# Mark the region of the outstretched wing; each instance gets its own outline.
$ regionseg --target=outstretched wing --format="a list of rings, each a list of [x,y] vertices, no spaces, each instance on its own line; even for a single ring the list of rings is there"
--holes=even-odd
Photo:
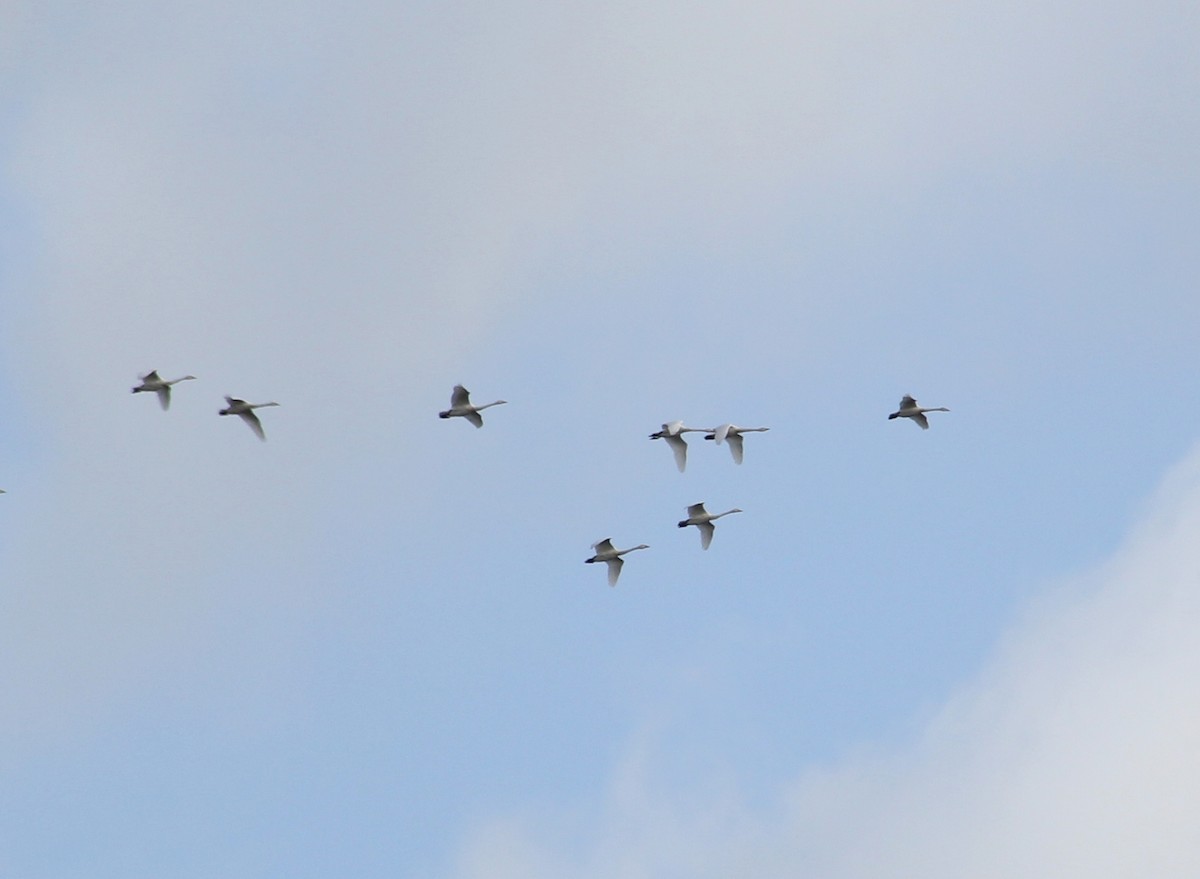
[[[741,434],[730,434],[726,437],[733,460],[738,465],[742,464],[743,458],[743,438]]]
[[[715,531],[715,527],[712,522],[703,522],[697,526],[700,532],[701,538],[702,549],[707,550],[711,543]]]
[[[246,423],[259,439],[265,441],[265,435],[259,419],[252,410],[247,410],[242,412],[238,413],[242,420]]]
[[[598,554],[613,552],[615,548],[611,541],[611,538],[606,538],[593,544],[592,547],[596,552]]]
[[[917,403],[915,399],[910,395],[904,395],[901,400],[898,408],[901,410],[910,409],[916,407]]]
[[[917,412],[909,417],[923,429],[927,430],[929,427],[928,420],[924,414]]]
[[[677,468],[680,472],[684,472],[686,467],[687,453],[687,446],[686,442],[682,436],[677,434],[669,434],[664,437],[668,445],[671,447]]]
[[[614,558],[606,561],[608,569],[608,584],[611,588],[616,585],[624,562],[622,558]]]
[[[169,409],[171,396],[171,389],[169,385],[163,385],[156,392],[161,407],[164,411]]]
[[[705,506],[703,502],[694,504],[687,507],[689,518],[707,514],[706,513]]]
[[[463,417],[471,423],[477,428],[481,428],[483,425],[483,419],[480,413],[472,410],[464,413]]]
[[[452,408],[462,407],[470,405],[469,392],[461,385],[455,385],[452,391],[451,402]]]

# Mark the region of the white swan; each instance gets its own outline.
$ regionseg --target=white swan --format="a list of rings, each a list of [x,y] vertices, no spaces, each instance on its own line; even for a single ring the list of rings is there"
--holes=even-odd
[[[473,424],[476,428],[480,428],[484,425],[480,412],[485,409],[508,402],[504,400],[498,400],[487,404],[476,406],[470,403],[469,392],[461,385],[455,385],[452,392],[450,409],[439,412],[439,417],[443,419],[454,417],[463,417]]]
[[[945,407],[920,407],[911,395],[906,395],[901,398],[898,410],[888,416],[889,420],[901,417],[909,418],[916,423],[923,429],[928,429],[929,425],[924,413],[936,411],[951,411]]]
[[[240,417],[261,440],[265,441],[265,435],[260,422],[253,410],[259,408],[279,406],[278,402],[271,402],[256,404],[251,404],[243,400],[231,397],[225,396],[228,406],[217,413],[222,416],[235,415]]]
[[[686,427],[681,420],[662,424],[662,429],[649,435],[650,440],[664,439],[672,450],[677,468],[681,472],[685,472],[687,456],[687,444],[682,434],[689,432],[712,432],[713,429],[693,428]]]
[[[693,524],[700,530],[702,549],[707,550],[710,545],[715,529],[713,522],[717,519],[730,514],[744,512],[740,509],[735,508],[718,514],[708,513],[703,503],[699,503],[688,506],[688,518],[678,522],[678,527],[683,528]]]
[[[171,394],[171,386],[180,382],[188,380],[195,380],[196,376],[188,375],[168,381],[161,378],[156,370],[152,371],[140,377],[141,384],[131,389],[132,393],[145,392],[155,392],[163,410],[167,410],[170,406]]]
[[[619,577],[624,561],[621,556],[637,550],[648,549],[648,545],[643,544],[626,549],[616,549],[613,545],[610,538],[606,538],[592,545],[592,548],[597,552],[590,558],[585,560],[585,563],[592,564],[598,562],[606,562],[608,569],[608,582],[609,586],[615,586]]]
[[[765,432],[770,429],[766,427],[752,428],[745,428],[730,424],[724,424],[705,436],[705,440],[715,440],[718,446],[727,439],[732,457],[735,463],[740,465],[743,460],[743,441],[742,434],[750,432]]]

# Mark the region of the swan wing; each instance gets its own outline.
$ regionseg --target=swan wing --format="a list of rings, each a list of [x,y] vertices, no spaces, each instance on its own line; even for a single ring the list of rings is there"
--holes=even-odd
[[[171,387],[165,384],[157,389],[156,394],[161,407],[164,411],[169,409],[171,398]]]
[[[926,430],[930,427],[928,421],[924,414],[920,412],[916,412],[909,417],[923,429]]]
[[[469,392],[461,385],[455,385],[452,391],[451,402],[451,407],[454,408],[469,406],[470,404]]]
[[[743,461],[743,437],[739,434],[729,434],[727,438],[730,451],[735,464],[741,465]]]
[[[704,503],[691,504],[687,509],[689,518],[694,518],[698,516],[703,516],[707,514]]]
[[[624,561],[619,557],[606,560],[608,571],[608,585],[611,587],[616,586]]]
[[[252,410],[248,409],[237,413],[242,420],[246,423],[259,439],[265,441],[265,434],[259,419]]]
[[[481,428],[483,425],[483,419],[480,413],[474,410],[469,410],[463,414],[463,417],[471,423],[477,428]]]
[[[683,437],[677,433],[667,434],[664,438],[672,450],[677,468],[680,472],[684,472],[686,467],[687,449],[687,444]]]
[[[729,435],[733,425],[727,423],[720,426],[713,431],[713,438],[719,446]]]
[[[904,395],[899,404],[899,410],[903,411],[903,410],[915,408],[917,404],[916,400],[910,395]]]
[[[606,538],[593,544],[592,547],[595,551],[597,555],[614,552],[615,548],[611,541],[611,538]]]
[[[711,543],[715,530],[715,526],[710,522],[705,521],[698,524],[697,526],[700,532],[702,549],[707,550]]]

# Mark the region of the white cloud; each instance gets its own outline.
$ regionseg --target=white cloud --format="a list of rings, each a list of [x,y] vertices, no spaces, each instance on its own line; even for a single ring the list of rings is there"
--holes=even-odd
[[[1055,876],[1060,877],[1194,876],[1200,866],[1192,819],[1200,806],[1200,762],[1194,746],[1200,731],[1200,649],[1194,636],[1200,625],[1200,594],[1195,535],[1200,532],[1200,450],[1169,476],[1143,523],[1110,562],[1038,599],[1004,640],[985,673],[954,696],[916,741],[891,753],[858,754],[780,784],[776,804],[752,808],[701,780],[667,785],[655,767],[670,753],[666,742],[634,744],[604,794],[599,817],[567,820],[531,814],[486,826],[470,839],[454,876],[594,877],[690,876],[961,877]],[[514,851],[522,854],[510,873],[499,868]]]

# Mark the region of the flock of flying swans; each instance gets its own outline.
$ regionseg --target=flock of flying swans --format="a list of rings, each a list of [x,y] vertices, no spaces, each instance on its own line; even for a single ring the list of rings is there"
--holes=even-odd
[[[742,427],[728,423],[709,429],[687,427],[681,420],[662,424],[661,429],[649,435],[650,440],[663,439],[671,449],[679,472],[686,470],[687,452],[686,433],[703,433],[705,440],[713,441],[718,445],[727,443],[735,464],[742,464],[744,456],[743,434],[769,431],[767,427]],[[708,550],[715,532],[715,521],[725,516],[743,511],[737,508],[720,513],[709,513],[703,503],[695,503],[687,508],[687,517],[677,523],[679,528],[696,526],[700,534],[702,550]],[[603,561],[609,565],[609,585],[615,587],[623,562],[620,556],[637,549],[649,548],[644,544],[627,550],[616,550],[609,537],[593,545],[596,555],[584,561],[588,563]],[[889,420],[900,417],[909,418],[925,430],[929,426],[925,413],[936,411],[950,411],[945,407],[921,407],[911,395],[904,395],[897,411],[888,415]]]
[[[259,419],[253,411],[254,409],[281,405],[276,402],[254,404],[226,395],[225,399],[227,403],[227,407],[218,411],[219,416],[238,415],[245,422],[260,440],[265,441],[266,437]],[[146,374],[140,377],[140,384],[131,389],[132,393],[151,392],[156,394],[164,411],[169,409],[171,398],[171,387],[183,381],[196,380],[195,376],[189,375],[170,380],[163,380],[155,369]]]
[[[735,464],[742,464],[744,455],[743,434],[769,431],[767,427],[747,428],[728,423],[712,428],[693,428],[685,426],[681,420],[663,423],[662,429],[649,435],[650,440],[663,439],[671,449],[679,472],[685,472],[687,457],[686,433],[703,433],[705,438],[718,444],[727,443]],[[482,410],[507,403],[502,399],[482,405],[471,404],[469,391],[459,383],[452,388],[450,408],[438,413],[441,419],[461,417],[480,429],[483,425]],[[607,565],[608,585],[616,586],[627,553],[650,548],[645,544],[618,550],[609,537],[592,544],[594,555],[584,561],[588,564],[602,562]],[[737,507],[720,513],[709,513],[702,502],[687,506],[687,517],[677,523],[679,529],[694,525],[700,533],[702,550],[708,550],[715,532],[715,521],[731,514],[744,512]],[[252,403],[226,395],[227,407],[218,411],[219,416],[238,415],[259,439],[265,441],[265,434],[255,409],[278,406],[278,402]],[[169,410],[172,386],[184,381],[195,380],[196,376],[188,375],[169,380],[163,380],[155,369],[140,377],[140,384],[132,388],[132,393],[147,392],[155,393],[163,410]],[[926,430],[930,427],[925,413],[951,411],[945,407],[921,407],[911,395],[903,395],[897,410],[888,415],[888,419],[908,418]]]

